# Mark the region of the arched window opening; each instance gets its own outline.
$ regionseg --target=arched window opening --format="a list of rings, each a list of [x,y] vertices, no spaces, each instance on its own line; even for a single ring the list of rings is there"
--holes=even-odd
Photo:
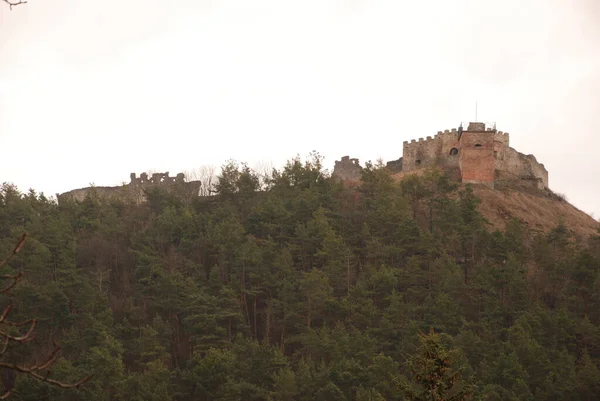
[[[415,163],[417,164],[415,165],[420,165],[421,164],[421,160],[419,159],[417,159]]]
[[[482,145],[480,144],[476,144],[473,146],[478,147],[482,147]]]
[[[458,154],[458,150],[457,148],[453,148],[451,149],[449,154],[452,155],[456,155]]]

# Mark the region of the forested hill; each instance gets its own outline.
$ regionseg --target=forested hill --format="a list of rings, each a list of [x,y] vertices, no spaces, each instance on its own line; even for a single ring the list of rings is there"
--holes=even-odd
[[[91,380],[77,389],[62,389],[18,372],[12,394],[19,400],[243,401],[260,400],[336,401],[427,400],[476,400],[595,400],[600,395],[600,231],[582,240],[572,238],[566,224],[558,224],[546,232],[533,232],[516,220],[511,220],[503,232],[494,230],[478,210],[478,199],[470,187],[459,187],[436,173],[397,182],[380,166],[366,165],[359,186],[349,189],[324,174],[319,156],[305,161],[293,160],[263,181],[250,169],[231,164],[224,168],[215,188],[217,195],[186,201],[175,193],[151,191],[145,205],[89,198],[82,202],[53,202],[34,192],[22,193],[6,183],[0,193],[0,250],[8,255],[23,232],[30,233],[26,243],[4,268],[5,275],[23,271],[25,276],[1,302],[14,302],[13,320],[38,317],[35,340],[11,346],[2,358],[20,363],[43,360],[55,341],[62,349],[62,357],[52,367],[52,378],[70,383],[92,374]],[[3,386],[12,386],[5,369],[1,375]]]

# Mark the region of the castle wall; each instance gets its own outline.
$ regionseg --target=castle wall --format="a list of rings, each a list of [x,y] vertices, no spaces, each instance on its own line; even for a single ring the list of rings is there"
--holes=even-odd
[[[438,132],[437,136],[441,142],[440,157],[441,162],[439,165],[449,171],[454,171],[459,169],[460,162],[460,147],[459,136],[457,130],[453,129],[450,131]],[[458,154],[451,154],[451,149],[457,149],[459,152]]]
[[[495,124],[486,127],[486,123],[476,122],[470,122],[466,130],[459,133],[457,129],[440,131],[433,137],[429,136],[425,138],[403,142],[403,153],[401,158],[388,162],[385,167],[398,179],[410,175],[422,172],[431,168],[441,168],[448,176],[461,180],[465,183],[484,183],[493,186],[495,180],[523,180],[530,181],[542,189],[548,186],[548,173],[543,164],[537,162],[534,156],[521,154],[509,146],[509,133],[495,130]],[[346,156],[340,161],[336,161],[333,175],[347,181],[360,181],[360,167],[357,160]]]
[[[537,161],[534,155],[526,156],[531,164],[531,170],[534,177],[541,179],[542,184],[544,188],[548,188],[549,183],[548,178],[548,172],[543,164]]]
[[[533,155],[525,155],[508,146],[498,156],[496,160],[496,169],[500,178],[503,179],[525,179],[529,180],[533,179],[538,181],[538,187],[543,188],[548,187],[548,173],[543,164],[540,164]]]
[[[95,194],[94,195],[100,198],[119,198],[123,199],[127,198],[131,196],[131,189],[127,186],[122,186],[118,187],[92,187],[77,189],[58,195],[57,194],[57,198],[62,199],[70,198],[79,202],[82,202],[89,195]]]
[[[410,143],[404,141],[403,148],[403,171],[409,171],[426,167],[435,164],[435,162],[439,153],[440,143],[435,139],[429,136],[426,139],[420,138],[416,141],[412,139]]]
[[[401,156],[399,159],[390,161],[386,163],[386,168],[392,173],[397,173],[402,171],[403,158]]]
[[[80,202],[84,200],[89,196],[96,196],[99,198],[111,199],[132,200],[138,203],[146,201],[145,192],[154,188],[158,188],[170,190],[175,190],[182,195],[187,196],[198,196],[200,188],[200,181],[185,182],[182,172],[175,177],[169,177],[169,172],[165,173],[154,173],[150,179],[146,173],[142,173],[140,178],[137,178],[135,173],[131,173],[131,182],[126,185],[111,187],[91,187],[73,190],[62,194],[57,194],[57,200],[70,198],[71,199]]]
[[[443,167],[458,166],[458,161],[454,158],[448,157],[451,149],[458,146],[458,133],[456,129],[439,132],[433,137],[429,136],[424,139],[419,137],[418,141],[412,140],[410,142],[406,141],[403,144],[402,171],[406,172],[426,167],[437,166]]]
[[[358,159],[352,158],[351,160],[349,156],[345,156],[339,161],[335,161],[334,170],[332,174],[335,177],[347,182],[356,182],[360,181],[362,168],[359,163]]]
[[[493,137],[494,143],[500,148],[504,148],[509,147],[509,133],[507,133],[500,131],[495,131]]]

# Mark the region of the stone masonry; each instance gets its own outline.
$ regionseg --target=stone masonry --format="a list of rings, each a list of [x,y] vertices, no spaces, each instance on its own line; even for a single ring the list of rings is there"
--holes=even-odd
[[[486,123],[476,122],[470,122],[465,130],[462,125],[457,129],[439,131],[435,136],[410,140],[403,143],[403,153],[400,159],[388,162],[386,167],[393,173],[402,173],[402,175],[432,167],[440,168],[454,176],[460,177],[462,183],[481,183],[493,187],[495,182],[502,180],[522,180],[534,183],[539,189],[548,188],[548,173],[543,164],[539,163],[533,155],[524,155],[509,146],[509,134],[496,130],[495,124],[486,127]],[[333,175],[346,180],[351,177],[360,177],[360,167],[354,163],[350,164],[351,159],[347,156],[336,162]]]
[[[480,122],[470,122],[465,130],[462,125],[458,128],[439,132],[435,135],[403,142],[402,158],[387,162],[386,167],[391,173],[400,177],[405,175],[423,171],[428,168],[440,168],[453,177],[459,178],[463,183],[480,183],[493,187],[495,182],[520,180],[532,183],[540,189],[548,188],[548,173],[543,164],[539,163],[533,155],[524,155],[509,146],[509,134],[496,130],[495,124],[488,126]],[[135,173],[130,173],[130,182],[121,186],[107,187],[92,187],[76,189],[56,196],[58,200],[70,198],[81,202],[89,195],[94,194],[98,197],[128,199],[140,203],[145,201],[147,191],[153,188],[159,188],[177,192],[191,198],[199,195],[200,181],[186,182],[184,174],[180,173],[173,177],[167,173],[141,174],[139,178]],[[340,160],[335,162],[333,176],[348,184],[360,182],[362,168],[358,159],[345,156]]]
[[[77,189],[61,194],[57,194],[57,200],[70,198],[80,202],[93,193],[99,197],[117,199],[115,198],[133,200],[137,203],[145,202],[146,192],[154,188],[159,188],[171,191],[175,190],[182,194],[192,196],[198,196],[200,188],[200,181],[194,181],[186,182],[184,174],[180,173],[173,177],[169,177],[169,172],[161,173],[154,173],[150,177],[144,172],[138,177],[135,172],[130,174],[130,183],[121,186],[107,187],[92,187]]]
[[[335,161],[334,172],[335,176],[336,176],[345,182],[357,182],[360,180],[362,167],[361,167],[357,158],[350,159],[349,156],[343,156],[341,161]]]

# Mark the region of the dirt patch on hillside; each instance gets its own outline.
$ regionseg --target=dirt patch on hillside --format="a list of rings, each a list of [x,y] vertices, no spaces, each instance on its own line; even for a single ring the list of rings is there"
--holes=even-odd
[[[597,233],[600,227],[600,223],[584,212],[578,209],[560,197],[547,190],[539,190],[533,187],[525,185],[498,183],[494,189],[481,185],[473,185],[474,193],[482,200],[479,208],[481,213],[485,215],[494,228],[504,230],[506,224],[511,218],[515,218],[524,223],[533,231],[546,232],[557,226],[561,221],[576,236],[585,238]]]

